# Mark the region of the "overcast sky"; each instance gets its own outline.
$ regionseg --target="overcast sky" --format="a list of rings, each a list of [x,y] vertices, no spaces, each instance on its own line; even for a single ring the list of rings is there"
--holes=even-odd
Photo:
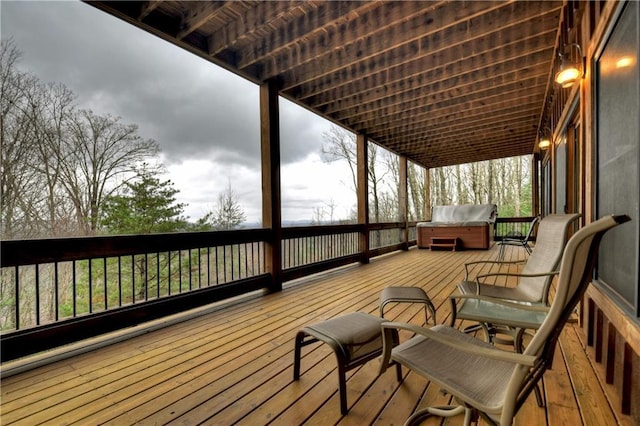
[[[1,39],[13,38],[15,45],[24,54],[18,66],[47,82],[63,83],[77,95],[77,106],[102,114],[120,116],[124,124],[138,124],[140,137],[154,139],[159,143],[168,175],[180,192],[179,200],[189,205],[185,212],[191,219],[196,219],[214,207],[219,193],[230,183],[249,222],[259,222],[261,217],[261,184],[260,180],[259,93],[256,85],[90,6],[76,1],[1,1]],[[324,164],[320,158],[323,134],[332,124],[281,98],[281,128],[283,220],[311,220],[315,208],[326,208],[331,201],[338,205],[333,218],[344,218],[355,203],[355,195],[348,185],[349,177],[346,165],[339,167]]]

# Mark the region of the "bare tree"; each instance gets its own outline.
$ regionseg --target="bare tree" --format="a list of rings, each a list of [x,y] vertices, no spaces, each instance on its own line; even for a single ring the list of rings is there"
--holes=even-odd
[[[159,146],[154,140],[141,138],[137,133],[138,129],[137,125],[126,125],[120,122],[120,118],[109,115],[99,116],[88,110],[79,110],[70,123],[70,137],[62,141],[55,154],[61,165],[61,183],[74,206],[77,220],[86,235],[91,235],[97,229],[101,204],[106,196],[116,189],[128,178],[134,176],[138,166],[159,153]]]
[[[66,136],[66,127],[73,110],[74,95],[62,84],[44,84],[35,76],[21,72],[14,66],[21,53],[9,41],[2,44],[2,160],[3,236],[28,237],[59,236],[75,232],[74,221],[70,220],[68,204],[59,186],[59,163],[53,154],[56,148]]]
[[[350,185],[351,189],[355,191],[357,187],[357,159],[355,135],[337,126],[331,126],[329,131],[323,133],[322,157],[324,161],[330,163],[338,161],[345,161],[349,168],[352,180]]]
[[[356,142],[355,135],[337,126],[332,126],[329,131],[323,134],[324,142],[322,147],[323,161],[327,162],[346,161],[350,171],[352,180],[350,188],[355,192],[357,188],[357,163]],[[373,142],[368,145],[368,172],[370,207],[372,221],[377,222],[394,219],[385,217],[381,214],[383,198],[381,196],[383,190],[385,179],[390,171],[389,167],[390,162],[388,159],[391,154],[374,144]],[[389,187],[390,191],[397,197],[397,190],[392,183]],[[385,197],[384,200],[388,201],[390,197]],[[394,212],[393,218],[398,216]]]
[[[209,217],[215,230],[231,230],[236,228],[246,220],[245,214],[238,202],[237,196],[233,190],[230,181],[229,181],[224,191],[218,196],[218,200],[215,209],[207,215]]]
[[[35,76],[21,72],[15,67],[21,55],[11,40],[2,40],[1,99],[0,125],[2,160],[2,233],[4,237],[40,237],[73,234],[91,235],[96,230],[101,202],[107,194],[123,183],[127,177],[133,176],[136,166],[159,153],[157,142],[143,139],[137,134],[137,126],[120,124],[119,118],[95,115],[91,111],[75,110],[73,93],[62,84],[44,84]]]
[[[20,57],[20,53],[10,41],[3,40],[1,44],[0,71],[0,151],[1,155],[0,172],[0,193],[2,205],[2,238],[12,238],[18,225],[18,206],[20,202],[19,196],[28,184],[29,177],[20,172],[20,165],[29,159],[28,136],[27,138],[28,126],[22,121],[22,102],[23,92],[21,86],[25,76],[16,71],[15,66]]]

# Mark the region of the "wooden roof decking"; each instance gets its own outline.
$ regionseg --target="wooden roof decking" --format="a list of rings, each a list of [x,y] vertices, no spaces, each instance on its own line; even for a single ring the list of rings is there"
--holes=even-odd
[[[302,375],[299,382],[292,381],[293,343],[295,334],[302,326],[353,311],[362,311],[377,315],[379,292],[388,285],[420,285],[428,292],[437,308],[438,322],[449,322],[448,298],[461,278],[464,262],[498,256],[495,247],[489,251],[437,252],[415,249],[378,258],[366,265],[355,265],[301,280],[278,293],[215,305],[202,315],[143,335],[4,379],[2,388],[1,424],[213,424],[276,425],[315,424],[402,424],[418,404],[446,403],[448,398],[442,395],[423,378],[404,369],[404,382],[398,383],[392,370],[377,378],[378,361],[373,361],[349,372],[347,384],[349,413],[342,417],[339,407],[335,357],[327,345],[311,345],[303,348]],[[515,420],[517,424],[536,425],[610,425],[618,422],[607,400],[597,374],[583,347],[583,334],[576,324],[569,324],[562,335],[553,368],[543,378],[548,407],[538,408],[532,395]],[[424,313],[419,305],[388,305],[386,315],[389,319],[422,323]],[[509,246],[508,257],[524,256],[524,250]],[[460,424],[462,419],[457,418],[447,424]]]
[[[563,1],[423,1],[128,1],[87,1],[92,5],[188,50],[258,84],[270,80],[278,82],[281,95],[355,132],[366,134],[369,139],[427,168],[521,155],[533,154],[545,104],[551,85],[563,8]]]

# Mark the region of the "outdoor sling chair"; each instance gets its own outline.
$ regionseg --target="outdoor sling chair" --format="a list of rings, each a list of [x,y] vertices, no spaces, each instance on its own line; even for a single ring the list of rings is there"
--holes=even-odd
[[[581,216],[577,214],[546,215],[539,223],[535,246],[520,273],[495,272],[479,275],[470,280],[470,272],[483,265],[500,266],[517,264],[524,261],[481,261],[465,263],[465,280],[456,286],[461,294],[473,294],[504,299],[526,302],[547,304],[548,292],[566,243],[570,224]],[[498,277],[516,277],[518,281],[516,288],[486,283],[486,279],[494,279]]]
[[[470,332],[481,328],[484,332],[486,341],[494,343],[513,344],[515,350],[519,350],[525,328],[511,326],[508,322],[492,322],[489,315],[484,321],[473,312],[468,312],[469,305],[464,298],[469,295],[474,295],[489,298],[504,299],[523,303],[547,305],[549,292],[553,279],[557,274],[556,270],[566,244],[570,224],[581,216],[577,214],[548,215],[539,222],[536,244],[532,253],[525,261],[478,261],[465,264],[466,279],[456,287],[462,296],[462,303],[466,308],[456,306],[461,298],[454,295],[450,298],[452,313],[452,325],[456,318],[477,322],[477,325],[467,327],[465,331]],[[469,279],[470,271],[483,265],[497,266],[501,267],[526,262],[520,273],[495,272],[479,275],[473,280]],[[516,287],[487,283],[483,281],[499,278],[506,279],[512,276],[518,280]],[[505,337],[498,339],[498,335]]]
[[[490,424],[511,425],[516,414],[551,364],[557,341],[564,326],[591,281],[599,244],[604,233],[611,228],[629,220],[629,216],[606,216],[578,230],[567,243],[559,268],[557,288],[550,306],[541,306],[548,311],[539,329],[522,353],[505,351],[449,326],[441,325],[425,328],[410,324],[391,322],[382,322],[383,336],[383,351],[381,367],[381,375],[394,361],[401,364],[429,380],[454,398],[456,405],[425,408],[414,413],[405,424],[410,425],[417,424],[427,416],[451,416],[465,413],[465,425],[480,416]],[[393,348],[394,338],[398,329],[414,332],[415,336]]]
[[[539,217],[537,216],[532,219],[529,225],[528,232],[524,235],[517,233],[510,233],[504,236],[501,241],[496,242],[500,246],[499,249],[498,260],[502,261],[504,259],[505,247],[510,245],[513,246],[520,246],[524,248],[528,254],[532,254],[532,250],[529,244],[537,223],[539,221]]]

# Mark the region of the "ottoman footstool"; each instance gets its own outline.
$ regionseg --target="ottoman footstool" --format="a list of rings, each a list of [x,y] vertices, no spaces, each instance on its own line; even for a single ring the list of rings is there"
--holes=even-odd
[[[380,317],[384,317],[384,309],[386,304],[391,303],[415,303],[424,304],[425,318],[425,324],[428,324],[429,315],[435,325],[436,323],[436,311],[435,307],[426,293],[421,287],[387,287],[381,291],[379,309]]]
[[[294,360],[294,380],[298,380],[300,376],[300,368],[301,348],[309,344],[321,342],[328,344],[334,352],[337,358],[339,391],[341,412],[344,416],[348,412],[346,390],[346,372],[371,360],[381,355],[382,351],[382,337],[381,324],[387,320],[361,312],[355,312],[304,327],[298,332],[295,339]],[[402,378],[400,363],[396,367],[399,382]],[[394,344],[398,343],[397,331],[394,340]]]

